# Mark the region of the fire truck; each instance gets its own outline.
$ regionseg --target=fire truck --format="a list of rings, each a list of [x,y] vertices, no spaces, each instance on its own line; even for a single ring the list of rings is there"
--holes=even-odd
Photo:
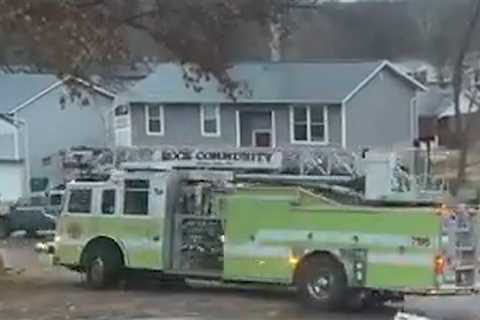
[[[274,284],[295,289],[302,302],[311,307],[323,309],[337,308],[358,303],[363,305],[401,299],[407,295],[474,294],[480,289],[479,226],[477,214],[461,206],[436,210],[429,206],[345,205],[332,200],[313,189],[289,183],[240,182],[237,175],[230,171],[166,168],[145,165],[140,168],[132,166],[113,172],[108,179],[73,181],[67,187],[62,212],[57,224],[55,241],[43,248],[52,255],[53,263],[86,274],[86,280],[92,288],[102,288],[113,285],[127,273],[133,271],[147,272],[162,279],[204,279],[230,283]]]

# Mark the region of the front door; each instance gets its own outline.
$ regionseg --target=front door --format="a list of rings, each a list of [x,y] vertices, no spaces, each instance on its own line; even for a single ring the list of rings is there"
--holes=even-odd
[[[270,148],[274,147],[273,136],[274,134],[273,111],[240,111],[240,147],[250,148],[255,147]]]

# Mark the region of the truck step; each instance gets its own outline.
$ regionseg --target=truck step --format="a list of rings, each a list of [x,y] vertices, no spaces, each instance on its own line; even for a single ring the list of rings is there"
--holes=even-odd
[[[465,271],[474,270],[476,269],[475,265],[460,265],[455,268],[456,271]]]
[[[457,247],[457,250],[460,251],[475,251],[475,248],[472,246],[460,246],[462,247]]]

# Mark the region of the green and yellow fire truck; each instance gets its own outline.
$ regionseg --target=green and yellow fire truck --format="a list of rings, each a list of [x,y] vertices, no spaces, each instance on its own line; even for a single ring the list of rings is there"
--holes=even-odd
[[[58,222],[55,241],[50,248],[54,264],[85,273],[88,283],[95,289],[115,284],[127,271],[145,271],[162,278],[174,277],[178,279],[207,279],[230,283],[272,284],[295,288],[303,302],[310,306],[321,308],[339,307],[355,301],[385,301],[400,298],[408,294],[474,294],[480,287],[478,232],[477,217],[464,210],[444,210],[440,213],[429,207],[377,207],[340,205],[330,201],[318,193],[295,186],[236,183],[234,173],[222,171],[176,170],[117,171],[104,181],[78,181],[68,184],[61,216]]]

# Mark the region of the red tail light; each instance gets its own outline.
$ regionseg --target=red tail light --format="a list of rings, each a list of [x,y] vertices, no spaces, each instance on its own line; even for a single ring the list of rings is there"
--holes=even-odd
[[[435,270],[435,274],[438,276],[439,275],[443,275],[445,271],[446,261],[445,257],[438,255],[435,259],[434,266]]]

